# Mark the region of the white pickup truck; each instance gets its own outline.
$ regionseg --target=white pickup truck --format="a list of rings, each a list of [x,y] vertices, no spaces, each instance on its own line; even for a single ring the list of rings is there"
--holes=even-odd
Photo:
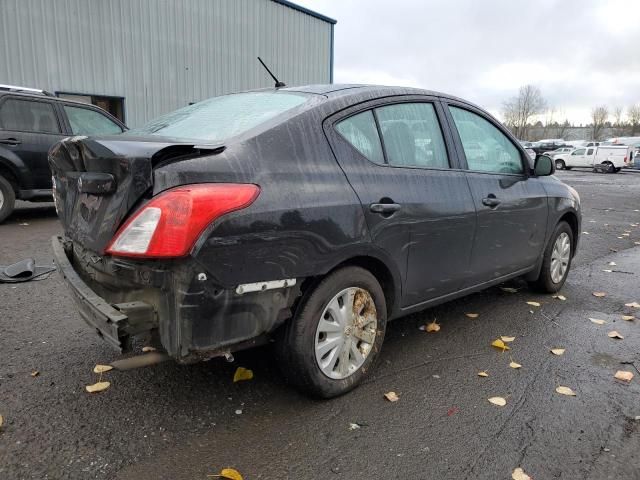
[[[614,173],[618,172],[623,168],[629,166],[630,156],[630,147],[622,145],[620,146],[605,145],[582,148],[578,148],[569,153],[557,155],[553,156],[557,170],[570,169],[574,167],[583,167],[594,168],[595,165],[606,165],[608,173]]]

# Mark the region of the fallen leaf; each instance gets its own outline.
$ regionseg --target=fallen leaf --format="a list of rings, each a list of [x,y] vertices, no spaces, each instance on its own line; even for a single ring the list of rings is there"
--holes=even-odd
[[[622,237],[627,237],[631,234],[627,233],[624,233],[623,232]]]
[[[562,295],[554,295],[552,298],[558,299],[562,301],[566,301],[566,297]]]
[[[349,426],[349,430],[353,430],[360,429],[361,427],[359,424],[355,423],[350,423]]]
[[[608,294],[605,292],[593,292],[592,295],[596,297],[604,297]]]
[[[539,307],[542,305],[538,302],[532,301],[527,301],[526,303],[531,306],[538,307]]]
[[[477,375],[481,377],[487,377],[490,375],[485,371],[479,371]]]
[[[435,333],[439,331],[441,327],[439,326],[441,325],[437,324],[435,320],[434,321],[426,325],[425,330],[426,332],[431,333]]]
[[[583,231],[582,234],[587,235],[589,235],[589,232],[585,231]]]
[[[600,325],[606,324],[607,322],[605,320],[593,318],[589,318],[589,320],[595,324]]]
[[[492,397],[487,400],[491,403],[498,406],[505,406],[506,404],[507,403],[505,398],[501,397]]]
[[[505,336],[501,336],[500,338],[503,342],[507,343],[508,342],[513,342],[515,339],[515,337]]]
[[[564,354],[565,350],[566,349],[560,348],[555,348],[550,350],[554,355],[560,356]]]
[[[575,392],[570,388],[565,386],[559,386],[554,390],[558,393],[563,395],[572,396],[576,396]]]
[[[610,266],[616,266],[618,265],[614,262],[612,261],[607,264]]]
[[[612,273],[613,271],[609,269],[603,269],[602,271],[606,273]]]
[[[627,371],[617,371],[614,376],[615,379],[627,382],[630,382],[634,376],[633,372]]]
[[[30,373],[31,378],[32,377],[35,377],[39,375],[40,372],[36,370],[35,370]]]
[[[465,315],[469,318],[473,319],[478,317],[480,315],[477,313],[465,313]]]
[[[113,369],[113,366],[109,365],[104,365],[98,364],[94,367],[93,372],[97,374],[104,373]]]
[[[234,374],[233,381],[235,383],[241,381],[249,380],[253,379],[253,374],[252,370],[244,368],[245,367],[238,367],[235,372]]]
[[[0,416],[0,428],[2,428],[3,422],[3,418],[1,414]]]
[[[492,342],[491,346],[500,349],[504,352],[506,350],[510,350],[510,347],[505,344],[503,340],[499,339],[497,339]]]
[[[91,393],[100,392],[105,390],[110,387],[110,382],[98,382],[92,385],[88,385],[85,387],[87,392]]]
[[[144,346],[141,351],[145,353],[157,351],[155,350],[157,349],[151,346]]]
[[[618,339],[622,339],[624,338],[621,334],[614,330],[608,333],[608,337]]]
[[[392,391],[385,393],[384,396],[389,402],[395,402],[399,400],[399,396],[393,391]]]
[[[634,316],[628,315],[622,315],[622,319],[628,321],[632,321],[636,318]]]
[[[230,480],[243,480],[243,478],[241,474],[236,470],[231,468],[225,468],[221,470],[219,477],[223,479]]]
[[[512,474],[512,480],[532,480],[532,478],[524,472],[522,468],[519,467],[515,469],[514,470]]]
[[[447,416],[451,416],[459,412],[459,409],[456,407],[450,407],[447,412]]]
[[[509,293],[517,293],[518,291],[518,289],[510,287],[500,287],[501,289],[502,290]]]
[[[633,303],[629,303],[625,304],[625,306],[635,308],[640,308],[640,304],[637,302],[631,302]]]
[[[522,367],[521,364],[519,364],[513,361],[511,361],[509,365],[510,367],[514,369],[518,369]]]

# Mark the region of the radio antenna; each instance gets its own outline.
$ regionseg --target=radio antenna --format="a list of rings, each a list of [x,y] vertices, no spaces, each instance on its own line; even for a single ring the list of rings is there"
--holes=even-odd
[[[257,57],[258,60],[275,82],[275,88],[285,87],[287,85],[283,82],[279,81],[271,71],[266,65],[260,57]]]

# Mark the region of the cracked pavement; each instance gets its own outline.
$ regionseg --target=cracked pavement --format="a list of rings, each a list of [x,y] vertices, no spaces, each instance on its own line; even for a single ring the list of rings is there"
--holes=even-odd
[[[508,479],[517,466],[536,479],[640,479],[640,372],[640,320],[623,321],[622,313],[640,315],[640,310],[623,306],[640,298],[640,229],[640,211],[640,172],[605,175],[575,170],[557,175],[579,191],[583,204],[583,232],[580,249],[563,292],[566,302],[532,292],[521,281],[508,284],[520,290],[511,294],[496,287],[390,323],[377,370],[359,389],[331,401],[310,400],[285,385],[267,347],[236,354],[233,365],[221,359],[185,367],[168,362],[151,368],[104,374],[113,385],[105,392],[89,396],[83,386],[96,381],[92,366],[117,359],[116,354],[87,328],[70,303],[70,296],[56,274],[45,280],[15,285],[0,284],[0,412],[5,422],[0,432],[0,478],[15,479],[205,479],[227,465],[238,469],[246,479],[387,478],[436,479]],[[60,229],[51,205],[24,204],[0,229],[0,265],[33,255],[43,265],[53,260],[48,239]],[[233,372],[238,365],[254,370],[255,380],[232,384]],[[511,350],[503,353],[489,346],[500,335],[516,336]],[[614,380],[615,370],[631,370],[637,374],[629,385]],[[442,329],[434,335],[419,331],[417,327],[436,318]],[[553,390],[560,384],[574,389],[576,397],[561,396]],[[507,406],[499,408],[486,400],[494,395],[507,398]],[[393,404],[384,400],[383,394],[393,389],[401,399]],[[606,333],[615,328],[625,339],[610,339]],[[567,349],[563,356],[553,356],[549,350],[556,347]],[[606,326],[591,323],[589,317],[607,320]],[[518,371],[508,367],[511,359],[523,365]],[[606,291],[607,297],[594,298],[593,291]],[[490,373],[486,379],[476,376],[481,369]],[[540,308],[525,304],[531,300],[542,303]],[[478,319],[466,318],[468,312],[479,313]],[[627,273],[607,273],[604,269],[618,269]]]

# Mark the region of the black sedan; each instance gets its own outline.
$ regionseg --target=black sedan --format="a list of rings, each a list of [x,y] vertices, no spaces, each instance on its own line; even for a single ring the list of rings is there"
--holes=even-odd
[[[49,159],[54,176],[54,197],[65,234],[52,240],[60,272],[72,290],[82,317],[97,333],[120,350],[130,349],[132,337],[146,335],[162,352],[132,359],[143,365],[168,357],[184,363],[204,360],[273,340],[285,373],[292,383],[315,396],[332,397],[351,390],[370,372],[382,346],[387,321],[522,276],[538,289],[553,293],[563,286],[577,247],[581,218],[577,192],[554,177],[553,163],[547,155],[531,160],[516,139],[487,112],[459,98],[417,89],[348,85],[328,85],[253,91],[217,97],[183,108],[126,134],[109,137],[72,137],[53,147]]]

